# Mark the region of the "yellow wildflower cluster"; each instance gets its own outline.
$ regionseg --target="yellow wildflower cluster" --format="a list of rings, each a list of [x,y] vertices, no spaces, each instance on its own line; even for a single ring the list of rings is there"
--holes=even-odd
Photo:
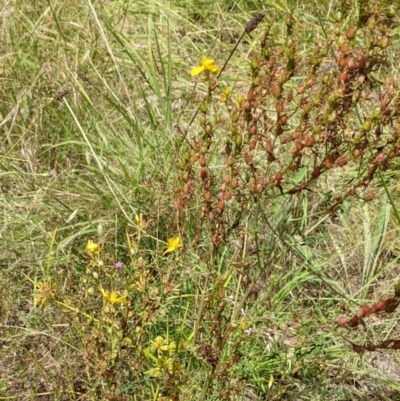
[[[171,358],[179,352],[188,351],[188,344],[184,341],[180,341],[178,347],[175,341],[169,341],[162,336],[158,336],[150,341],[150,346],[146,353],[147,357],[153,360],[156,365],[147,372],[150,376],[155,377],[159,377],[162,372],[167,372],[171,374],[180,370],[181,366],[175,358]]]

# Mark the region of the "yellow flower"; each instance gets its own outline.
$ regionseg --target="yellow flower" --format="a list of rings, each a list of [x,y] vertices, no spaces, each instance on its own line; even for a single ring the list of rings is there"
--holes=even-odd
[[[106,291],[102,288],[100,288],[101,294],[102,292],[103,299],[113,305],[120,303],[126,304],[127,303],[126,299],[127,295],[126,293],[123,295],[119,297],[118,295],[115,291],[111,291],[111,293],[110,293]]]
[[[204,71],[208,73],[210,72],[215,73],[215,74],[219,72],[219,68],[215,64],[214,60],[210,59],[207,57],[203,57],[201,61],[201,66],[196,67],[192,69],[191,73],[190,71],[191,76],[195,76],[198,75]]]
[[[176,343],[173,341],[171,341],[168,345],[168,350],[171,355],[173,353],[176,352]]]
[[[153,351],[161,352],[160,351],[168,349],[168,344],[167,346],[166,342],[162,336],[157,336],[155,339],[150,342],[150,349]]]
[[[179,236],[177,237],[171,238],[167,240],[167,247],[163,254],[163,255],[176,251],[177,249],[182,247],[182,244]]]
[[[98,244],[93,242],[92,240],[88,240],[87,244],[85,249],[92,254],[99,252],[99,246]]]

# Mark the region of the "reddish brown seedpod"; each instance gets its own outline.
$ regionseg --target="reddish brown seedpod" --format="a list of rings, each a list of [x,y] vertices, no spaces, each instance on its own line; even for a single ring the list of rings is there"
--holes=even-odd
[[[364,324],[362,318],[356,315],[355,315],[350,319],[349,319],[346,325],[350,327],[355,327],[359,325],[360,323]]]
[[[288,120],[288,116],[285,114],[281,114],[283,115],[280,115],[278,119],[278,123],[280,126],[284,126],[287,122]]]
[[[380,153],[375,157],[374,162],[377,163],[382,163],[383,159],[384,161],[385,155],[382,153]]]
[[[324,160],[323,165],[324,163],[325,168],[330,169],[332,166],[334,162],[334,157],[331,155],[329,156]]]
[[[313,179],[315,179],[319,177],[321,173],[321,167],[319,166],[315,166],[313,170],[311,175]]]
[[[304,148],[304,144],[302,140],[300,139],[302,138],[300,138],[295,141],[295,149],[298,153],[299,152]]]
[[[345,68],[343,67],[347,66],[347,57],[346,55],[342,55],[339,60],[338,63],[339,68]]]
[[[350,28],[346,31],[346,35],[347,39],[351,39],[354,38],[354,37],[356,33],[355,29],[351,28]]]
[[[348,321],[349,320],[345,317],[340,317],[339,319],[338,317],[336,324],[338,325],[336,326],[340,326],[342,327],[346,325]]]
[[[395,340],[392,346],[392,349],[400,349],[400,341],[398,340],[396,342]]]
[[[274,148],[273,142],[270,140],[269,139],[266,143],[265,148],[267,152],[272,153]]]
[[[227,184],[230,182],[230,176],[229,174],[225,174],[223,178],[224,183]]]
[[[183,196],[180,200],[180,206],[183,207],[187,204],[187,200],[188,200],[186,196]]]
[[[204,196],[205,201],[208,202],[211,200],[211,192],[209,191],[207,191]]]
[[[352,58],[352,57],[348,59],[347,64],[347,68],[350,70],[354,69],[356,65],[354,58]]]
[[[348,53],[349,49],[350,49],[350,45],[349,42],[344,42],[340,47],[340,52],[344,54]]]
[[[281,137],[280,142],[281,145],[283,145],[289,142],[291,140],[287,137]]]
[[[251,141],[249,145],[249,150],[251,151],[255,149],[258,143],[258,140],[256,139],[252,141]]]
[[[361,55],[358,60],[358,69],[362,70],[365,69],[366,65],[366,58],[362,55]]]
[[[379,312],[384,310],[385,306],[384,302],[382,301],[378,301],[374,306],[373,308],[375,312]]]
[[[397,307],[399,304],[399,300],[395,298],[390,298],[386,300],[385,299],[384,305],[385,303],[385,312],[390,313],[394,312]]]
[[[252,136],[257,134],[257,125],[255,124],[251,124],[249,128],[249,134]]]
[[[250,166],[251,165],[253,164],[253,161],[250,155],[246,152],[244,155],[245,163]]]
[[[278,125],[276,128],[276,135],[278,136],[282,135],[282,134],[284,131],[284,129],[282,125]]]
[[[250,102],[254,100],[255,96],[255,95],[254,91],[250,91],[252,90],[248,91],[247,96],[247,100]]]
[[[282,101],[278,101],[276,104],[275,109],[276,107],[276,112],[279,114],[283,112],[284,108],[284,105]]]
[[[277,84],[273,84],[271,88],[271,93],[275,98],[279,97],[281,93],[281,89],[279,85]]]
[[[297,88],[297,93],[299,94],[303,94],[305,90],[305,87],[303,86],[299,86],[301,87]]]
[[[371,306],[367,305],[365,305],[362,309],[362,316],[369,316],[371,314],[372,310]]]
[[[231,191],[227,190],[225,193],[224,197],[226,201],[228,201],[232,198],[232,194]]]
[[[343,156],[341,156],[336,160],[337,164],[341,167],[345,166],[348,162],[347,158]]]
[[[315,144],[315,140],[313,136],[309,136],[305,138],[305,146],[307,147],[311,147]]]
[[[218,205],[217,206],[218,210],[222,212],[224,208],[225,204],[223,200],[219,200],[221,201],[218,201]]]
[[[234,179],[233,181],[232,179],[232,183],[231,185],[233,189],[234,189],[238,188],[239,184],[239,183],[238,179]]]
[[[203,181],[206,177],[207,179],[207,171],[205,167],[202,167],[200,171],[200,177]]]
[[[281,171],[278,171],[275,175],[275,181],[277,182],[281,182],[283,178],[283,175]]]
[[[291,135],[291,138],[294,140],[298,140],[296,139],[300,138],[301,134],[302,133],[297,131],[295,132]]]
[[[393,341],[392,339],[389,339],[382,341],[380,345],[380,348],[384,348],[384,349],[388,348],[392,345]]]
[[[348,79],[348,73],[349,72],[346,71],[342,72],[339,76],[339,80],[343,83],[345,83]]]

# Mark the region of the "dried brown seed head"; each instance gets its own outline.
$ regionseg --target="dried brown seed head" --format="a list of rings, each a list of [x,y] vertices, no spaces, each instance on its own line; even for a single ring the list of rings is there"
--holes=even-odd
[[[245,32],[248,33],[252,32],[253,30],[257,28],[257,27],[261,22],[265,15],[265,11],[259,11],[245,26]]]

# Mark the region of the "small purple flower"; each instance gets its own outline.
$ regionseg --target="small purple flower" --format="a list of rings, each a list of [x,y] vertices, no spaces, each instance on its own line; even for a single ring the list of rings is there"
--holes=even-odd
[[[120,268],[124,265],[123,264],[121,261],[117,261],[115,264],[115,268],[119,269]]]

